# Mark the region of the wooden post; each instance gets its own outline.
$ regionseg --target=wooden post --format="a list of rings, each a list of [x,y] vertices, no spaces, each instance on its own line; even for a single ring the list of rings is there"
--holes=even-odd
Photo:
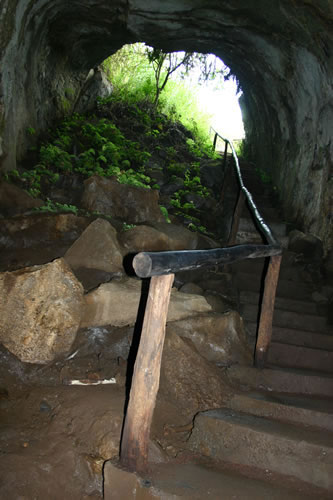
[[[152,277],[150,285],[140,342],[134,368],[129,402],[126,414],[121,446],[120,463],[129,470],[143,473],[147,470],[149,435],[159,385],[161,361],[164,342],[167,314],[174,274],[158,276]]]
[[[271,256],[265,279],[263,299],[261,305],[261,309],[255,355],[255,366],[259,368],[263,368],[265,364],[268,349],[271,341],[272,333],[272,328],[274,309],[275,299],[280,267],[282,257],[280,254],[275,256]]]
[[[245,198],[245,196],[242,190],[240,190],[234,214],[233,219],[232,225],[228,241],[228,245],[234,245],[235,243],[238,230],[240,221],[240,218],[244,204]]]
[[[227,183],[228,166],[227,161],[227,156],[228,142],[225,142],[225,148],[223,160],[223,167],[222,165],[223,171],[223,180],[221,192],[220,200],[219,204],[223,207],[224,200],[226,187]]]
[[[213,151],[217,150],[216,149],[216,146],[218,134],[216,132],[214,137],[213,144]]]
[[[223,169],[225,173],[226,164],[227,160],[228,142],[229,141],[225,141],[224,160],[223,158]]]

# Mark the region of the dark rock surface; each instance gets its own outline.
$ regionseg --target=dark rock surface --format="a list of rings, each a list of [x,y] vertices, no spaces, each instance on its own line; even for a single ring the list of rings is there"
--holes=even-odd
[[[115,180],[95,175],[84,181],[85,189],[82,200],[82,206],[88,210],[100,212],[102,214],[111,215],[117,217],[126,222],[134,223],[148,221],[163,221],[164,219],[158,204],[159,194],[157,190],[151,190],[120,184]]]

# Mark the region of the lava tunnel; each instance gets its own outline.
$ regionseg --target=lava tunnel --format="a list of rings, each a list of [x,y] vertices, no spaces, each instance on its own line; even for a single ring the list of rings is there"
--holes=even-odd
[[[326,251],[330,250],[332,181],[330,170],[333,160],[333,142],[331,136],[333,121],[332,84],[333,62],[333,3],[329,0],[284,0],[269,2],[262,0],[209,1],[205,0],[109,0],[35,0],[1,0],[0,12],[1,79],[0,84],[0,155],[3,171],[13,169],[24,154],[27,142],[26,127],[34,127],[39,131],[46,129],[51,120],[62,116],[71,109],[90,70],[126,43],[141,41],[168,51],[185,50],[216,54],[229,66],[240,82],[244,93],[242,107],[247,137],[258,166],[269,170],[280,195],[286,214],[304,229],[322,238]]]

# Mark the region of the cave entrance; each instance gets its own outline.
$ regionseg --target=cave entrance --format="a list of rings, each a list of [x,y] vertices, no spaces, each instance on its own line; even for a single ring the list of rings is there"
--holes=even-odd
[[[239,101],[243,93],[239,82],[222,60],[214,54],[206,54],[180,51],[174,52],[166,52],[151,47],[143,43],[136,43],[125,45],[115,53],[103,61],[102,66],[114,88],[114,92],[122,95],[129,100],[136,100],[147,99],[152,101],[168,114],[175,114],[185,126],[191,129],[194,122],[204,134],[214,135],[215,131],[232,141],[238,146],[245,137],[243,122]],[[224,142],[218,139],[216,146],[217,150],[224,150]]]

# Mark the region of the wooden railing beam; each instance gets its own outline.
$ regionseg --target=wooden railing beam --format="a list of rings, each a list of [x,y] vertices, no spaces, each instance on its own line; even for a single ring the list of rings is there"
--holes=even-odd
[[[255,366],[258,368],[263,368],[265,364],[268,350],[271,341],[275,299],[280,267],[282,257],[281,255],[271,256],[265,279],[263,297],[262,301],[258,332],[255,356]]]
[[[164,342],[167,316],[172,284],[174,279],[174,274],[155,276],[151,280],[139,347],[135,363],[129,401],[126,414],[121,444],[120,463],[129,470],[141,473],[146,472],[148,461],[148,450],[150,430],[159,385],[161,361]]]
[[[245,196],[242,190],[240,190],[236,206],[234,213],[234,216],[230,233],[228,241],[228,245],[234,245],[236,241],[236,237],[238,232],[240,221],[241,216],[244,205],[245,200]]]

